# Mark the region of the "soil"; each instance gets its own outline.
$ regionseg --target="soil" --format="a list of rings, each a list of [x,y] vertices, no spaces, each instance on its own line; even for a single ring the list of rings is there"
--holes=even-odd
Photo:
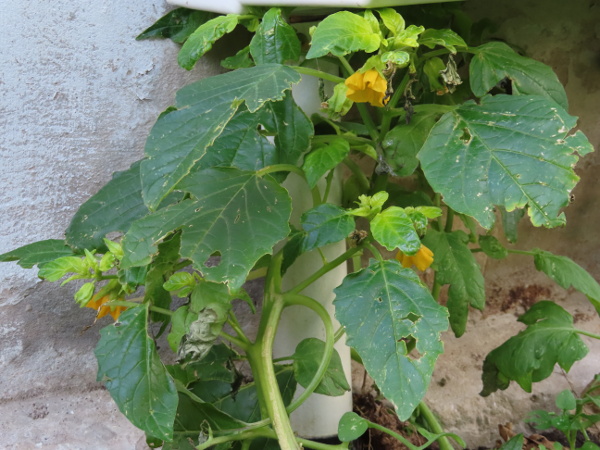
[[[411,423],[400,421],[392,408],[374,397],[370,392],[366,394],[357,394],[353,395],[354,412],[368,420],[383,426],[403,436],[412,444],[416,446],[421,446],[428,440],[420,435]],[[387,434],[374,429],[369,429],[361,438],[354,443],[353,450],[408,450],[407,446]],[[544,447],[548,449],[555,448],[553,443],[558,443],[568,450],[568,443],[562,433],[557,430],[550,430],[539,434],[531,434],[525,437],[523,450],[532,450]],[[504,443],[517,434],[512,429],[512,424],[508,423],[503,425],[498,425],[498,439],[488,447],[478,447],[477,450],[499,449]],[[588,431],[589,437],[593,443],[600,446],[600,433],[595,433]],[[577,449],[585,443],[584,436],[578,432],[577,441]],[[426,449],[438,450],[439,446],[435,443]]]

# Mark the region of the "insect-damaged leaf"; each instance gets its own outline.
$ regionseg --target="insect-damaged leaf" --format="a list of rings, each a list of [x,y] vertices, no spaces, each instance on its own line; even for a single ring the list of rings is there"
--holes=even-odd
[[[286,190],[269,176],[259,177],[254,173],[231,169],[207,169],[190,175],[177,188],[192,194],[192,198],[149,215],[133,224],[123,241],[125,255],[121,263],[121,267],[143,266],[149,264],[157,250],[156,244],[172,231],[180,228],[182,232],[180,255],[193,261],[194,267],[203,273],[207,280],[218,282],[228,282],[231,289],[237,289],[244,283],[246,276],[260,257],[271,252],[273,246],[290,232],[288,222],[291,212],[291,201]],[[206,265],[207,259],[216,253],[221,257],[217,265]]]
[[[207,149],[222,132],[242,103],[246,105],[248,111],[255,112],[267,102],[281,100],[292,84],[300,81],[300,75],[292,69],[283,66],[270,64],[230,72],[198,81],[179,90],[176,97],[176,109],[161,116],[153,127],[146,143],[145,151],[147,158],[141,163],[141,174],[144,200],[149,208],[153,210],[157,208],[161,201],[190,171],[197,161],[201,159]]]
[[[439,334],[448,328],[447,310],[436,302],[414,272],[404,268],[395,260],[385,261],[372,261],[369,267],[348,275],[342,285],[335,289],[336,297],[334,301],[336,317],[345,328],[348,336],[348,345],[356,349],[363,361],[365,367],[383,393],[395,405],[400,420],[407,420],[426,393],[436,359],[444,350]]]
[[[252,56],[257,64],[274,63],[284,64],[287,61],[295,61],[299,58],[301,49],[301,44],[295,30],[283,19],[280,8],[272,8],[267,11],[263,17],[260,25],[250,43],[250,51]]]
[[[456,211],[474,217],[485,228],[491,228],[495,220],[494,205],[504,206],[507,211],[527,207],[533,226],[555,227],[565,223],[564,215],[559,211],[569,203],[569,194],[579,179],[573,170],[579,155],[585,155],[594,149],[582,133],[568,134],[576,124],[576,118],[569,115],[556,104],[542,97],[532,97],[499,95],[483,98],[480,104],[469,102],[444,115],[434,126],[418,155],[425,175],[435,191],[442,194],[446,203]]]

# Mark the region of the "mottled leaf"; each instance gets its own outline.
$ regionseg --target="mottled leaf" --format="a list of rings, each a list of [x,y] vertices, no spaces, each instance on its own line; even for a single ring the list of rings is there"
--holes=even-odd
[[[424,244],[432,250],[434,254],[433,267],[436,271],[436,281],[442,285],[449,284],[447,305],[450,315],[450,325],[457,338],[465,332],[468,315],[469,306],[482,310],[485,305],[485,294],[484,279],[479,266],[467,245],[469,241],[468,235],[462,231],[455,231],[451,233],[441,232],[431,229],[423,240]]]
[[[312,37],[311,47],[307,55],[307,59],[317,58],[331,53],[335,56],[343,56],[349,53],[361,50],[371,53],[377,50],[381,42],[381,35],[373,31],[369,21],[359,15],[346,11],[341,11],[328,16],[319,23]]]
[[[479,244],[481,248],[486,255],[495,259],[505,259],[508,255],[508,250],[500,243],[496,237],[489,235],[480,235],[478,239]]]
[[[104,382],[113,399],[121,411],[132,423],[152,436],[165,440],[170,440],[173,434],[173,425],[178,402],[178,397],[174,382],[159,358],[153,339],[149,336],[147,331],[148,309],[145,305],[129,309],[120,314],[119,321],[102,329],[100,339],[95,350],[95,354],[98,361],[98,381]]]
[[[337,318],[345,328],[349,345],[359,353],[368,372],[374,379],[384,396],[394,404],[401,420],[407,420],[426,393],[436,359],[444,350],[439,335],[448,328],[447,310],[434,300],[428,290],[412,270],[403,268],[396,260],[380,261],[372,261],[368,267],[347,276],[341,286],[335,289],[336,297],[334,301]]]
[[[456,47],[466,48],[468,46],[461,37],[453,31],[449,29],[426,29],[419,37],[418,41],[420,45],[424,45],[431,49],[435,48],[437,46],[441,46],[446,48],[452,52],[452,54],[456,54],[457,50]]]
[[[241,69],[201,80],[178,91],[176,101],[177,109],[161,116],[152,129],[145,146],[146,158],[141,165],[141,174],[144,200],[151,210],[156,209],[163,198],[173,189],[176,184],[188,174],[197,161],[201,159],[209,146],[213,144],[243,102],[250,112],[255,112],[267,102],[282,99],[292,83],[300,81],[300,75],[292,69],[277,65],[262,65],[264,66]]]
[[[338,426],[338,436],[341,442],[349,442],[357,439],[367,431],[369,425],[367,421],[354,412],[346,412],[340,419]]]
[[[391,251],[398,248],[404,253],[408,255],[414,255],[421,247],[421,242],[410,218],[403,208],[392,206],[377,214],[371,223],[371,231],[375,239],[386,248]]]
[[[270,8],[264,15],[261,22],[252,39],[250,45],[250,52],[256,64],[275,63],[282,64],[289,61],[295,61],[300,57],[301,44],[295,30],[286,22],[282,16],[280,8]]]
[[[503,42],[489,42],[475,49],[476,53],[472,59],[469,67],[471,88],[474,94],[481,97],[487,93],[503,79],[508,78],[512,83],[512,94],[536,95],[543,96],[559,104],[562,108],[567,109],[568,105],[567,97],[563,86],[551,68],[543,63],[520,55]]]
[[[239,18],[238,14],[229,14],[222,16],[218,16],[200,25],[188,38],[185,42],[178,55],[178,62],[180,66],[190,71],[199,59],[207,52],[211,49],[214,43],[226,34],[232,32],[238,24]]]
[[[569,195],[579,178],[573,170],[579,156],[594,150],[581,131],[570,135],[570,131],[576,124],[576,118],[569,115],[557,105],[541,97],[532,97],[499,95],[483,98],[480,104],[468,102],[443,116],[434,126],[418,155],[424,173],[434,190],[442,194],[446,203],[458,212],[472,216],[484,227],[489,229],[495,221],[494,205],[504,206],[508,211],[526,207],[532,222],[535,226],[555,227],[565,223],[564,214],[559,211],[569,203]]]
[[[483,382],[483,388],[481,395],[486,396],[499,389],[503,390],[507,388],[511,381],[515,381],[527,392],[531,392],[532,383],[543,380],[551,375],[556,364],[568,372],[574,362],[580,360],[588,353],[588,349],[578,335],[578,330],[573,327],[573,317],[561,307],[550,301],[540,301],[532,306],[526,313],[519,317],[519,321],[527,325],[526,329],[508,340],[488,354],[484,362],[482,378]]]

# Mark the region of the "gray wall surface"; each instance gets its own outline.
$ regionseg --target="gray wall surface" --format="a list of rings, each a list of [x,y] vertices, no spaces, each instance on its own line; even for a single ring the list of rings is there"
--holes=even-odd
[[[163,0],[102,1],[98,2],[49,0],[41,2],[16,1],[5,4],[0,19],[1,34],[0,64],[0,253],[40,239],[60,238],[78,206],[110,179],[112,172],[122,170],[141,157],[145,138],[157,115],[172,103],[175,90],[188,82],[219,71],[210,58],[190,74],[175,65],[177,46],[167,41],[134,41],[135,36],[169,9]],[[111,322],[107,318],[94,325],[92,310],[78,308],[72,300],[73,287],[39,282],[34,272],[3,262],[0,269],[0,449],[123,449],[144,448],[142,435],[121,416],[106,391],[95,381],[96,365],[93,353],[100,328]],[[496,428],[499,423],[522,420],[527,410],[552,406],[554,394],[570,386],[579,392],[598,370],[599,345],[588,341],[593,349],[585,362],[576,364],[569,376],[558,371],[550,382],[534,387],[533,397],[516,388],[482,399],[476,395],[481,388],[480,373],[484,355],[520,328],[515,320],[530,301],[553,298],[575,315],[577,327],[600,334],[600,322],[582,295],[558,288],[535,270],[530,260],[513,257],[507,262],[481,260],[487,280],[489,310],[473,314],[466,335],[458,341],[448,334],[445,338],[447,352],[440,360],[428,401],[450,429],[466,437],[471,446],[492,445],[497,437]],[[467,2],[467,6],[477,17],[490,17],[500,25],[493,35],[521,47],[527,55],[552,65],[567,88],[571,114],[580,116],[580,126],[597,149],[600,141],[600,6],[597,1],[502,0],[495,2]],[[525,224],[520,228],[521,248],[541,247],[574,259],[600,280],[598,171],[599,155],[591,154],[576,167],[583,180],[574,192],[576,201],[567,210],[568,227],[557,230],[533,230]]]

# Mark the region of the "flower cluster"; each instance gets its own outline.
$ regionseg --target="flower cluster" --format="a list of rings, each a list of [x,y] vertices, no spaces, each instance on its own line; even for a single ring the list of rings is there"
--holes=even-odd
[[[114,306],[105,304],[111,300],[110,295],[105,295],[101,296],[101,295],[94,295],[90,301],[84,306],[90,308],[97,310],[97,314],[96,318],[99,319],[107,315],[111,315],[114,320],[116,321],[122,312],[127,308],[124,306]]]

